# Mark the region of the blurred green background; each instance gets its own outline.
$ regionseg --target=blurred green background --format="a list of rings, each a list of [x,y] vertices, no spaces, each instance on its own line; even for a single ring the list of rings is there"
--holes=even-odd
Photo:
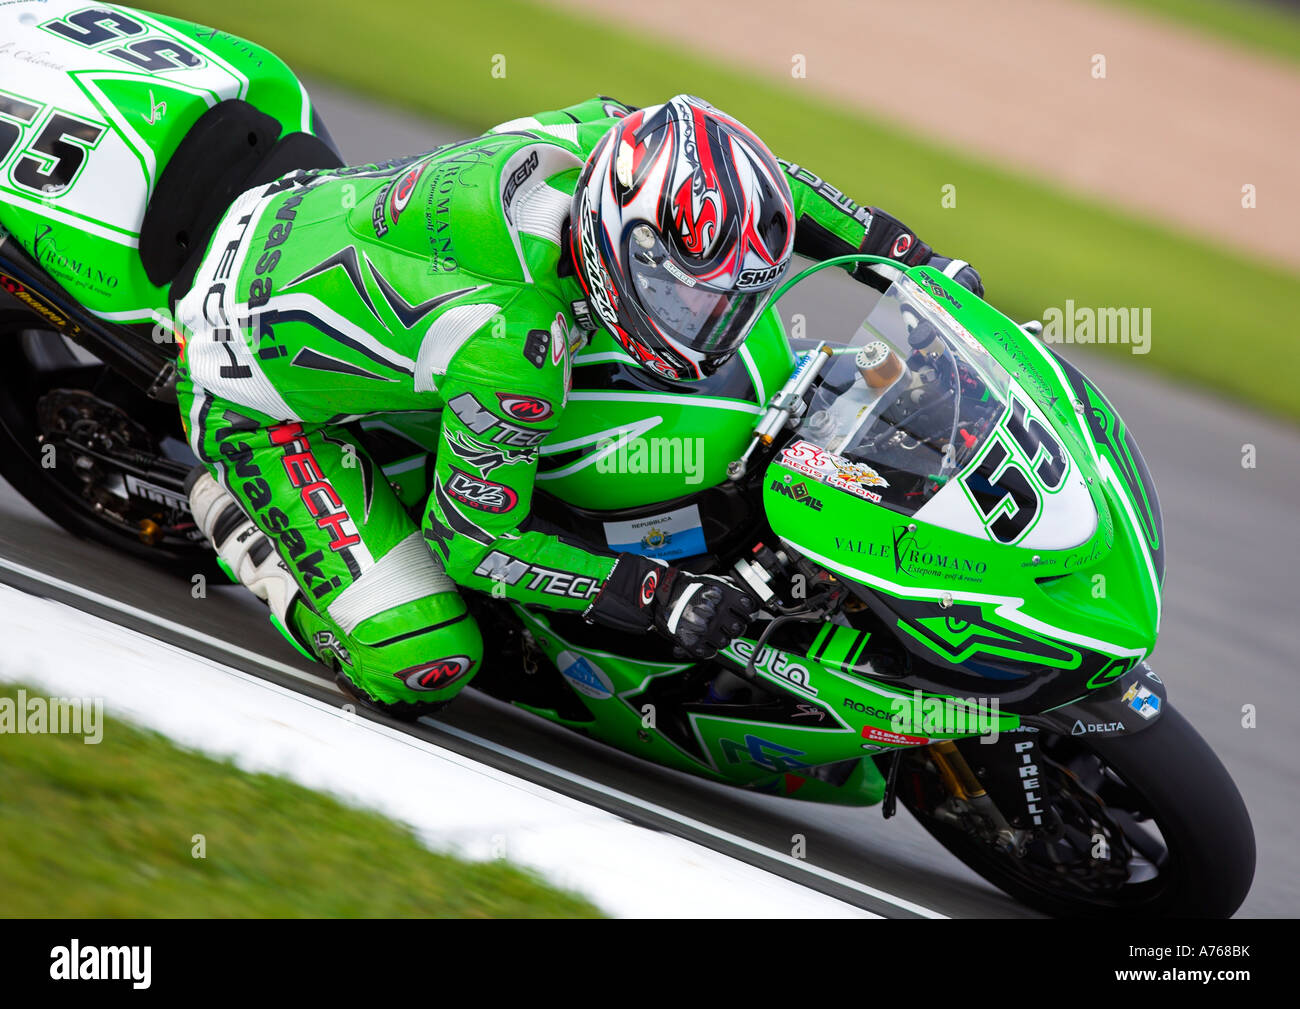
[[[972,261],[985,276],[989,300],[1020,321],[1040,317],[1045,306],[1150,306],[1153,332],[1150,354],[1138,355],[1119,345],[1103,348],[1109,359],[1159,371],[1290,419],[1300,419],[1300,382],[1261,380],[1295,372],[1300,356],[1291,313],[1300,295],[1300,275],[1265,259],[1217,250],[1211,243],[1066,192],[1046,180],[1024,176],[942,147],[792,86],[758,78],[560,10],[523,0],[481,0],[472,4],[430,4],[409,0],[357,4],[351,0],[319,0],[300,8],[251,0],[227,0],[218,8],[196,0],[161,0],[160,11],[215,26],[267,45],[299,71],[475,132],[531,112],[563,106],[600,92],[642,106],[679,92],[698,93],[747,123],[781,156],[800,162],[848,194],[899,215],[940,251]],[[1159,0],[1133,0],[1135,8],[1161,17],[1174,7],[1182,23],[1272,50],[1300,53],[1300,30],[1290,13],[1272,11],[1257,21],[1233,19],[1218,0],[1196,0],[1189,8]],[[960,214],[941,208],[939,195],[945,183],[957,186]],[[1247,347],[1255,367],[1224,367],[1225,357]],[[493,54],[505,54],[509,71],[499,79],[489,73]]]
[[[1294,0],[1098,0],[1114,7],[1145,14],[1179,24],[1183,27],[1202,32],[1208,36],[1226,39],[1300,64],[1300,5]]]

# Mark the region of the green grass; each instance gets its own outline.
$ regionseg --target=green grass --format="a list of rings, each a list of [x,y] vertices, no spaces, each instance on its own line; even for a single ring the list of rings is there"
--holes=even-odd
[[[582,899],[553,890],[536,877],[501,862],[473,863],[427,851],[405,827],[271,775],[246,773],[231,765],[176,747],[160,736],[109,719],[101,743],[87,746],[79,736],[0,734],[0,917],[589,917],[598,913]],[[206,859],[190,855],[195,833],[206,838]],[[3,685],[0,696],[15,697],[17,686]],[[43,696],[38,689],[27,688],[28,696]]]
[[[366,7],[344,0],[320,0],[298,10],[253,0],[227,0],[220,8],[220,27],[269,45],[300,72],[327,76],[342,85],[473,130],[600,92],[643,105],[685,90],[704,96],[751,125],[775,151],[812,169],[841,189],[901,216],[940,251],[971,260],[983,271],[991,302],[1018,319],[1038,318],[1047,306],[1149,306],[1152,310],[1152,352],[1136,356],[1120,345],[1097,349],[1109,357],[1149,367],[1289,418],[1300,419],[1300,382],[1257,380],[1258,367],[1224,367],[1225,358],[1248,346],[1251,360],[1277,376],[1296,372],[1300,346],[1289,320],[1300,297],[1300,275],[1268,263],[1216,252],[1210,244],[930,143],[817,97],[804,81],[768,81],[522,0],[493,0],[428,7],[416,0],[391,0]],[[163,0],[166,12],[202,21],[212,14],[199,0]],[[960,116],[960,103],[926,110],[929,117]],[[957,208],[940,207],[945,184],[956,185]],[[492,55],[506,56],[506,77],[492,77]],[[1222,198],[1237,204],[1241,194],[1230,190]]]
[[[1300,64],[1300,15],[1261,0],[1094,0],[1109,6],[1127,8],[1179,23],[1183,26],[1243,45],[1248,48]]]

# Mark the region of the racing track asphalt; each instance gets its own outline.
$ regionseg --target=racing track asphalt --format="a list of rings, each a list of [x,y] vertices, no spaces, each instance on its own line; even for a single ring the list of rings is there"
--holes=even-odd
[[[1300,434],[1295,429],[1151,377],[1117,359],[1124,347],[1068,355],[1107,392],[1139,440],[1160,492],[1168,544],[1164,624],[1153,662],[1168,686],[1170,698],[1208,740],[1239,784],[1253,819],[1260,855],[1254,887],[1240,914],[1290,918],[1300,912],[1300,851],[1289,839],[1300,797],[1299,747],[1286,713],[1296,702],[1293,665],[1299,612],[1292,584],[1300,565],[1300,530],[1296,530],[1296,474],[1300,473]],[[732,790],[648,765],[469,691],[440,718],[451,732],[469,733],[725,830],[786,854],[796,834],[804,835],[809,862],[953,917],[1015,917],[1030,914],[949,856],[904,812],[885,822],[877,811],[811,805]],[[192,599],[189,583],[93,544],[70,538],[0,482],[0,556],[307,671],[312,669],[268,627],[262,606],[235,587],[216,588],[203,600]],[[350,163],[420,151],[463,135],[317,85],[311,92]],[[1243,353],[1227,355],[1225,366],[1257,368],[1261,381],[1292,380]],[[511,760],[434,729],[439,743],[511,766]],[[1258,728],[1243,728],[1242,706],[1254,704]],[[1246,445],[1254,445],[1256,467],[1241,465]],[[995,291],[1010,278],[986,278]]]

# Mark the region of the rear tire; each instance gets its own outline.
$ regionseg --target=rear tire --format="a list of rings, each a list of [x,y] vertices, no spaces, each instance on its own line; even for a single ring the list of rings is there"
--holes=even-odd
[[[0,476],[39,511],[70,532],[181,575],[199,573],[225,580],[206,541],[185,541],[175,537],[153,547],[141,541],[136,532],[96,513],[90,503],[54,477],[52,470],[42,467],[36,402],[51,386],[103,391],[105,383],[113,388],[112,400],[155,433],[159,430],[184,440],[177,409],[152,400],[112,375],[106,367],[78,363],[58,334],[43,329],[39,321],[25,311],[0,308],[0,345],[7,349],[6,364],[0,371]],[[40,362],[27,349],[35,341],[40,345]]]

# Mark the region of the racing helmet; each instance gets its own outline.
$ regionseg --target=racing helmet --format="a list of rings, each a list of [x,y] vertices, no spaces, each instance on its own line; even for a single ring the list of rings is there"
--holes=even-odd
[[[792,258],[794,232],[793,200],[779,163],[763,143],[746,127],[698,98],[680,94],[662,105],[628,113],[602,138],[584,165],[572,202],[570,240],[577,273],[595,317],[638,363],[668,380],[695,381],[708,377],[740,347]]]

